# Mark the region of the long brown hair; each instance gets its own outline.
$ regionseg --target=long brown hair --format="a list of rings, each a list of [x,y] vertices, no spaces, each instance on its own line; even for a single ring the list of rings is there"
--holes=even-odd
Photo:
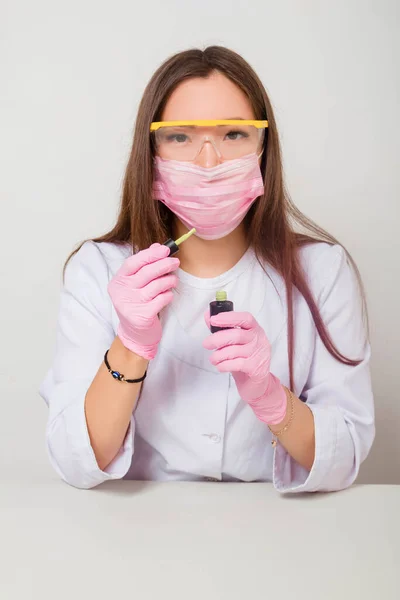
[[[152,194],[154,146],[149,131],[151,122],[160,120],[164,108],[171,94],[180,83],[191,78],[207,78],[214,71],[220,72],[232,81],[246,94],[252,105],[256,119],[268,119],[269,126],[266,132],[265,147],[261,165],[266,191],[253,205],[246,218],[246,228],[249,239],[260,262],[266,261],[281,275],[285,282],[288,308],[288,356],[291,388],[294,389],[293,374],[294,331],[293,304],[293,288],[297,289],[307,302],[319,335],[327,350],[340,362],[354,367],[361,361],[346,357],[336,348],[325,326],[302,269],[298,249],[304,245],[317,242],[338,243],[336,239],[308,218],[294,205],[285,189],[283,175],[280,145],[275,119],[270,101],[261,81],[251,67],[240,55],[224,47],[212,46],[204,50],[194,49],[178,53],[162,64],[152,77],[145,90],[138,111],[131,153],[126,170],[119,214],[115,225],[112,230],[92,241],[119,244],[130,243],[133,250],[141,250],[156,242],[162,243],[167,238],[172,237],[172,214],[161,202],[151,202]],[[351,256],[345,251],[357,277],[363,302],[363,312],[366,317],[365,293],[358,269]],[[67,259],[66,263],[83,246],[83,241]]]

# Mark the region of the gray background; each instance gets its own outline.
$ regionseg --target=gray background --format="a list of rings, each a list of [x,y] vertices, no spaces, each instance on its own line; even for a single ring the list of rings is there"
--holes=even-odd
[[[53,477],[43,446],[47,408],[36,391],[52,360],[55,327],[63,261],[78,241],[105,232],[114,223],[137,105],[145,85],[155,68],[171,53],[190,47],[221,43],[241,53],[257,70],[271,96],[282,138],[286,176],[291,195],[302,210],[336,235],[354,256],[362,272],[368,294],[373,350],[372,368],[377,412],[377,437],[373,451],[361,470],[361,482],[400,483],[399,318],[399,241],[397,233],[399,214],[399,3],[395,1],[340,0],[336,2],[304,0],[199,1],[173,0],[152,2],[81,0],[0,1],[0,33],[1,227],[0,469],[18,477]]]

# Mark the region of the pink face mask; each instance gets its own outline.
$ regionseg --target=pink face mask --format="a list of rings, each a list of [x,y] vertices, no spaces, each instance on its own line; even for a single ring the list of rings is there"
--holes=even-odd
[[[215,167],[209,168],[200,167],[187,162],[163,159],[157,156],[155,160],[155,177],[153,187],[153,198],[162,202],[177,216],[188,229],[196,228],[196,236],[206,240],[212,240],[221,238],[232,232],[241,222],[255,200],[263,193],[264,187],[257,154],[251,154],[239,159],[227,161]]]

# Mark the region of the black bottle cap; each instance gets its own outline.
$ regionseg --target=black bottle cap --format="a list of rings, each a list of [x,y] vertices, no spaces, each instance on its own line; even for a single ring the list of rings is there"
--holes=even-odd
[[[163,245],[167,246],[170,250],[170,254],[169,255],[171,256],[177,252],[179,251],[179,247],[175,242],[173,239],[168,239]]]

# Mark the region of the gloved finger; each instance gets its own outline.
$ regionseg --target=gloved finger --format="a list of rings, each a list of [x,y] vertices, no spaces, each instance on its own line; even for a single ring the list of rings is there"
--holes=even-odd
[[[216,367],[220,373],[224,373],[245,372],[246,359],[242,358],[235,358],[237,359],[227,360],[219,363]]]
[[[178,281],[178,276],[171,274],[159,278],[152,281],[147,285],[140,289],[140,297],[142,302],[149,302],[155,298],[160,294],[177,287]]]
[[[254,331],[237,328],[238,329],[234,328],[216,332],[206,338],[203,342],[204,347],[209,350],[213,350],[233,345],[243,345],[248,344],[254,339]]]
[[[123,275],[127,276],[135,274],[145,265],[153,263],[169,256],[170,250],[168,247],[160,244],[152,244],[150,247],[135,254],[134,254],[126,259],[118,271],[118,275]]]
[[[167,257],[159,260],[157,262],[143,266],[132,278],[132,285],[137,289],[143,288],[152,281],[157,279],[176,270],[179,267],[180,263],[179,259],[171,257]]]
[[[258,324],[254,317],[250,313],[246,312],[238,312],[233,311],[229,312],[225,312],[211,317],[210,320],[211,325],[214,325],[220,327],[240,327],[243,329],[249,330],[255,328]]]
[[[228,346],[214,352],[210,357],[210,362],[216,366],[221,363],[225,361],[239,359],[247,359],[252,351],[248,345],[234,345],[232,346]]]
[[[169,290],[160,294],[148,303],[146,305],[146,312],[149,312],[153,316],[157,315],[161,310],[171,303],[174,297],[173,292]]]

